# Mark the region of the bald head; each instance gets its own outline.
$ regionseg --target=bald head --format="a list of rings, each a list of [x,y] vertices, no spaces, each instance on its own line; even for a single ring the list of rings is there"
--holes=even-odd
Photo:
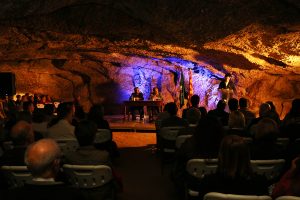
[[[33,142],[34,140],[34,136],[32,126],[28,122],[24,121],[18,121],[12,128],[10,134],[10,136],[15,146],[16,145],[27,145]]]
[[[42,139],[30,145],[27,149],[25,155],[25,162],[34,177],[49,178],[55,178],[56,175],[59,169],[60,157],[61,154],[60,149],[57,143],[52,139]]]

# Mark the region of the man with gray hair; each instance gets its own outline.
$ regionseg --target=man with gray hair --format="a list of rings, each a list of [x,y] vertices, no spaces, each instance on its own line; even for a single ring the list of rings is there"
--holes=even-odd
[[[7,193],[7,199],[22,199],[22,198],[34,200],[41,200],[39,199],[48,200],[60,199],[69,200],[79,200],[84,198],[80,192],[74,188],[67,187],[63,182],[59,182],[55,180],[58,173],[60,169],[60,160],[61,152],[59,147],[55,140],[51,139],[42,139],[28,146],[25,155],[25,162],[28,168],[32,174],[33,178],[32,182],[28,183],[23,187],[12,190]]]

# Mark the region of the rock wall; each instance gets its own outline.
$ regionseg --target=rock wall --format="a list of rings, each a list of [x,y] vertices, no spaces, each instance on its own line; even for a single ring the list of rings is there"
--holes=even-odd
[[[300,96],[300,10],[298,1],[289,0],[247,1],[223,0],[207,1],[185,1],[173,0],[153,1],[146,3],[131,1],[105,1],[97,0],[81,1],[77,0],[67,1],[24,1],[16,3],[12,0],[0,1],[0,72],[15,72],[17,92],[26,92],[48,94],[57,99],[68,100],[75,94],[80,94],[86,111],[94,103],[103,103],[106,107],[106,114],[122,113],[122,101],[127,99],[135,86],[139,86],[147,98],[154,85],[160,88],[166,101],[178,101],[180,72],[184,72],[186,88],[188,88],[188,69],[192,70],[194,93],[200,95],[202,105],[210,109],[214,108],[218,99],[217,86],[226,72],[231,72],[238,90],[237,97],[249,97],[255,110],[262,102],[273,100],[282,118],[289,109],[291,100]]]

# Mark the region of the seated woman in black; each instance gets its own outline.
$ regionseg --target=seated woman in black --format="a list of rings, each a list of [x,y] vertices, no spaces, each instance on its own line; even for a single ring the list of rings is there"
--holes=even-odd
[[[112,133],[110,129],[110,127],[108,121],[103,118],[104,115],[103,106],[99,104],[94,104],[90,109],[90,110],[88,114],[88,120],[93,122],[98,125],[97,126],[98,129],[108,129]],[[118,149],[116,143],[111,139],[110,141],[100,144],[96,144],[97,149],[106,150],[110,153],[111,158],[118,157],[119,155]],[[113,138],[112,134],[111,137],[112,138]]]
[[[201,179],[198,186],[199,196],[201,200],[205,194],[211,192],[217,192],[230,194],[251,195],[268,195],[268,185],[267,180],[264,176],[255,175],[252,171],[250,160],[250,156],[248,146],[244,141],[242,137],[235,135],[231,135],[224,137],[221,145],[218,158],[219,160],[217,172],[216,174],[208,175]]]

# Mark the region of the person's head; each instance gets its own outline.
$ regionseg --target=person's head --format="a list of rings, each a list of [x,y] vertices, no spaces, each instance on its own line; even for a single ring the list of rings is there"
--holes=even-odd
[[[290,110],[290,114],[293,116],[300,116],[300,99],[294,99],[292,102],[292,106]]]
[[[16,95],[17,102],[18,101],[22,100],[21,99],[21,95]]]
[[[55,110],[55,106],[52,104],[45,104],[44,109],[44,113],[49,116],[53,116],[54,110]]]
[[[271,101],[267,101],[266,103],[270,105],[271,109],[272,112],[276,112],[276,108],[273,102]]]
[[[55,140],[51,139],[42,139],[34,143],[29,146],[28,147],[25,153],[25,162],[28,168],[32,174],[34,178],[55,178],[59,170],[60,166],[60,160],[61,152],[59,147]]]
[[[236,177],[242,177],[247,178],[252,175],[252,170],[250,162],[250,156],[249,149],[247,144],[242,137],[235,135],[230,135],[224,137],[221,143],[218,159],[219,163],[218,164],[218,173],[219,173],[227,177],[235,178]]]
[[[46,103],[46,96],[44,94],[41,98],[41,103]]]
[[[223,100],[219,100],[217,104],[217,109],[220,110],[225,110],[226,106],[226,102]]]
[[[154,87],[153,90],[153,94],[159,94],[159,90],[158,87]]]
[[[224,78],[225,82],[229,82],[231,78],[231,74],[230,73],[226,73]]]
[[[197,109],[200,101],[200,97],[198,95],[194,95],[190,98],[192,99],[190,100],[193,107],[197,107]]]
[[[239,103],[237,99],[235,98],[231,98],[230,100],[229,98],[228,105],[229,109],[231,112],[234,111],[238,110],[238,108],[239,104],[237,103]]]
[[[32,114],[34,110],[34,105],[32,101],[25,101],[27,102],[23,102],[23,111],[26,111]]]
[[[12,128],[10,132],[10,137],[12,141],[15,146],[26,146],[33,142],[34,140],[34,135],[32,127],[28,122],[24,121],[18,121]]]
[[[205,156],[211,156],[213,153],[216,156],[219,149],[220,143],[222,139],[223,135],[223,129],[222,125],[219,120],[213,117],[209,116],[205,117],[207,118],[201,118],[198,123],[196,130],[194,133],[195,142],[197,145],[197,149],[199,153]]]
[[[172,102],[167,103],[169,104],[167,107],[167,112],[172,116],[178,115],[177,114],[178,109],[176,103]]]
[[[268,116],[268,115],[271,110],[271,106],[267,103],[262,103],[259,108],[259,115],[260,117],[264,117]]]
[[[95,137],[97,130],[97,126],[94,122],[86,120],[83,120],[76,126],[75,131],[75,135],[80,146],[86,146],[93,145]]]
[[[245,118],[242,112],[238,111],[234,111],[229,114],[229,119],[228,124],[229,128],[245,128]]]
[[[104,114],[104,110],[102,105],[100,104],[96,104],[92,106],[89,111],[88,115],[88,119],[94,121],[98,121],[96,120],[100,119],[98,120],[103,119]]]
[[[29,97],[28,95],[28,99],[30,102],[34,102],[34,98],[31,94]]]
[[[254,138],[255,140],[274,141],[276,140],[279,134],[279,129],[277,123],[273,120],[269,118],[264,118],[258,122],[254,127]]]
[[[135,87],[134,89],[134,93],[138,94],[139,92],[140,94],[140,91],[138,87]]]
[[[241,109],[245,109],[249,107],[249,100],[245,98],[240,98],[239,101],[239,105]]]
[[[75,108],[73,103],[71,102],[62,102],[64,103],[60,103],[57,109],[57,115],[58,119],[64,119],[70,122],[72,121],[75,111]]]

